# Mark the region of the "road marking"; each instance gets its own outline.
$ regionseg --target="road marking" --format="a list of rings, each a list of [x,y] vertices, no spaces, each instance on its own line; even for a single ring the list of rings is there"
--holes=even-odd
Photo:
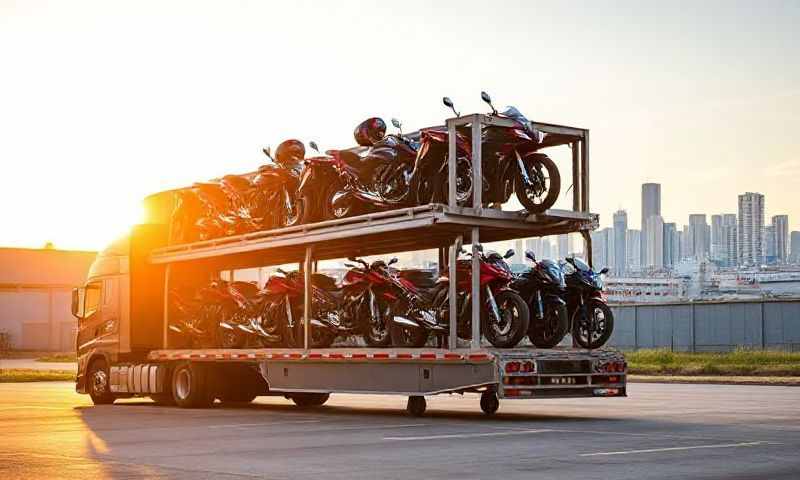
[[[554,430],[548,429],[533,429],[531,430],[519,430],[500,432],[468,433],[421,436],[405,437],[384,437],[383,440],[392,441],[404,441],[427,440],[463,438],[492,437],[501,436],[522,435],[540,433],[551,432]]]
[[[7,410],[23,409],[22,410],[28,409],[32,409],[55,410],[68,410],[70,407],[60,407],[42,406],[26,405],[21,406],[0,407],[0,411]]]
[[[214,425],[210,425],[209,428],[238,428],[242,427],[265,426],[296,424],[319,423],[322,421],[320,420],[300,420],[296,421],[267,422],[255,423],[229,424]]]
[[[761,445],[773,445],[780,444],[776,442],[758,441],[749,442],[725,444],[703,445],[679,447],[671,447],[651,449],[631,450],[626,451],[604,452],[589,453],[579,454],[583,457],[598,456],[624,455],[628,454],[647,453],[690,450],[697,449],[733,448],[738,447],[747,447]]]

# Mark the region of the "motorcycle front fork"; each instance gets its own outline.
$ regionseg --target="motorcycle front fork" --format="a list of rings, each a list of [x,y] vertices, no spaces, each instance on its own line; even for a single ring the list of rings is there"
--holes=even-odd
[[[527,168],[522,159],[519,153],[515,149],[514,152],[517,162],[520,174],[524,185],[529,188],[533,187],[533,183],[528,173]]]
[[[499,320],[501,318],[499,308],[490,286],[487,285],[485,288],[486,298],[486,302],[494,318]],[[471,293],[467,293],[464,298],[464,302],[463,302],[459,316],[463,318],[463,317],[467,312],[471,305]]]
[[[537,290],[535,299],[536,301],[536,312],[537,319],[542,320],[544,317],[544,307],[541,292],[541,290]]]

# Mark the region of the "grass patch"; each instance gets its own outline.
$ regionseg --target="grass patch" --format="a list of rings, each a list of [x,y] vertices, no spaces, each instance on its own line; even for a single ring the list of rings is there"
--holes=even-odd
[[[37,362],[64,363],[67,362],[76,362],[77,360],[75,353],[65,353],[63,354],[55,354],[43,356],[36,359]]]
[[[52,381],[75,381],[75,373],[70,371],[60,370],[44,370],[22,369],[0,369],[0,383],[14,383],[29,382]]]
[[[625,354],[629,368],[629,373],[643,375],[673,375],[696,376],[708,375],[749,376],[800,376],[800,353],[792,352],[749,350],[740,350],[724,353],[704,353],[672,352],[668,350],[641,350]]]

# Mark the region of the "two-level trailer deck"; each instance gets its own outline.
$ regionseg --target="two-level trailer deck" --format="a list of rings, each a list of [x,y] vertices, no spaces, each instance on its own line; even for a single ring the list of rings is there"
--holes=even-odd
[[[207,406],[216,398],[224,400],[249,400],[258,395],[284,395],[301,405],[321,405],[332,392],[409,395],[409,412],[423,414],[426,394],[481,392],[481,408],[488,413],[496,411],[500,398],[542,398],[588,396],[626,396],[626,366],[623,354],[612,350],[546,349],[526,348],[504,349],[488,348],[481,343],[478,274],[472,275],[472,339],[468,347],[459,349],[455,322],[451,322],[448,340],[443,348],[308,348],[309,319],[305,317],[305,349],[177,349],[169,343],[169,292],[174,283],[192,276],[213,275],[223,271],[298,262],[305,276],[305,312],[311,312],[310,277],[318,260],[383,254],[424,249],[439,249],[440,265],[447,265],[450,281],[450,318],[455,318],[456,257],[462,244],[472,244],[474,254],[479,243],[576,232],[589,241],[588,232],[597,227],[597,217],[588,210],[588,130],[537,123],[535,127],[547,133],[551,146],[568,144],[572,147],[573,210],[550,210],[537,215],[486,208],[457,207],[452,186],[449,205],[433,204],[180,245],[164,246],[165,226],[134,229],[127,259],[111,255],[99,258],[92,275],[101,279],[126,274],[127,296],[120,301],[120,321],[115,331],[79,346],[78,390],[87,393],[95,382],[106,381],[109,398],[132,395],[149,395],[166,403],[175,401],[182,406]],[[482,124],[505,121],[480,114],[447,120],[452,133],[457,125],[468,124],[479,133]],[[473,176],[476,180],[472,205],[480,205],[480,135],[473,134]],[[451,161],[450,186],[454,185],[455,168]],[[473,255],[473,273],[478,271],[477,255]]]

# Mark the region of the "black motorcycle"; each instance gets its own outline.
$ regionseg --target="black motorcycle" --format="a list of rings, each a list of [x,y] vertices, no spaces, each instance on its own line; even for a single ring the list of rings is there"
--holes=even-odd
[[[595,273],[592,268],[579,258],[568,257],[565,262],[574,270],[566,274],[566,290],[564,296],[572,326],[571,330],[573,338],[579,346],[590,349],[599,348],[607,342],[613,331],[614,317],[602,294],[604,287],[603,275],[607,273],[609,269],[605,268]]]
[[[535,265],[516,277],[511,287],[518,291],[529,306],[530,314],[530,324],[528,332],[529,339],[537,348],[553,348],[561,341],[568,331],[569,327],[567,305],[562,297],[566,290],[565,278],[561,267],[554,261],[545,259],[537,261],[533,252],[529,250],[524,255]]]

